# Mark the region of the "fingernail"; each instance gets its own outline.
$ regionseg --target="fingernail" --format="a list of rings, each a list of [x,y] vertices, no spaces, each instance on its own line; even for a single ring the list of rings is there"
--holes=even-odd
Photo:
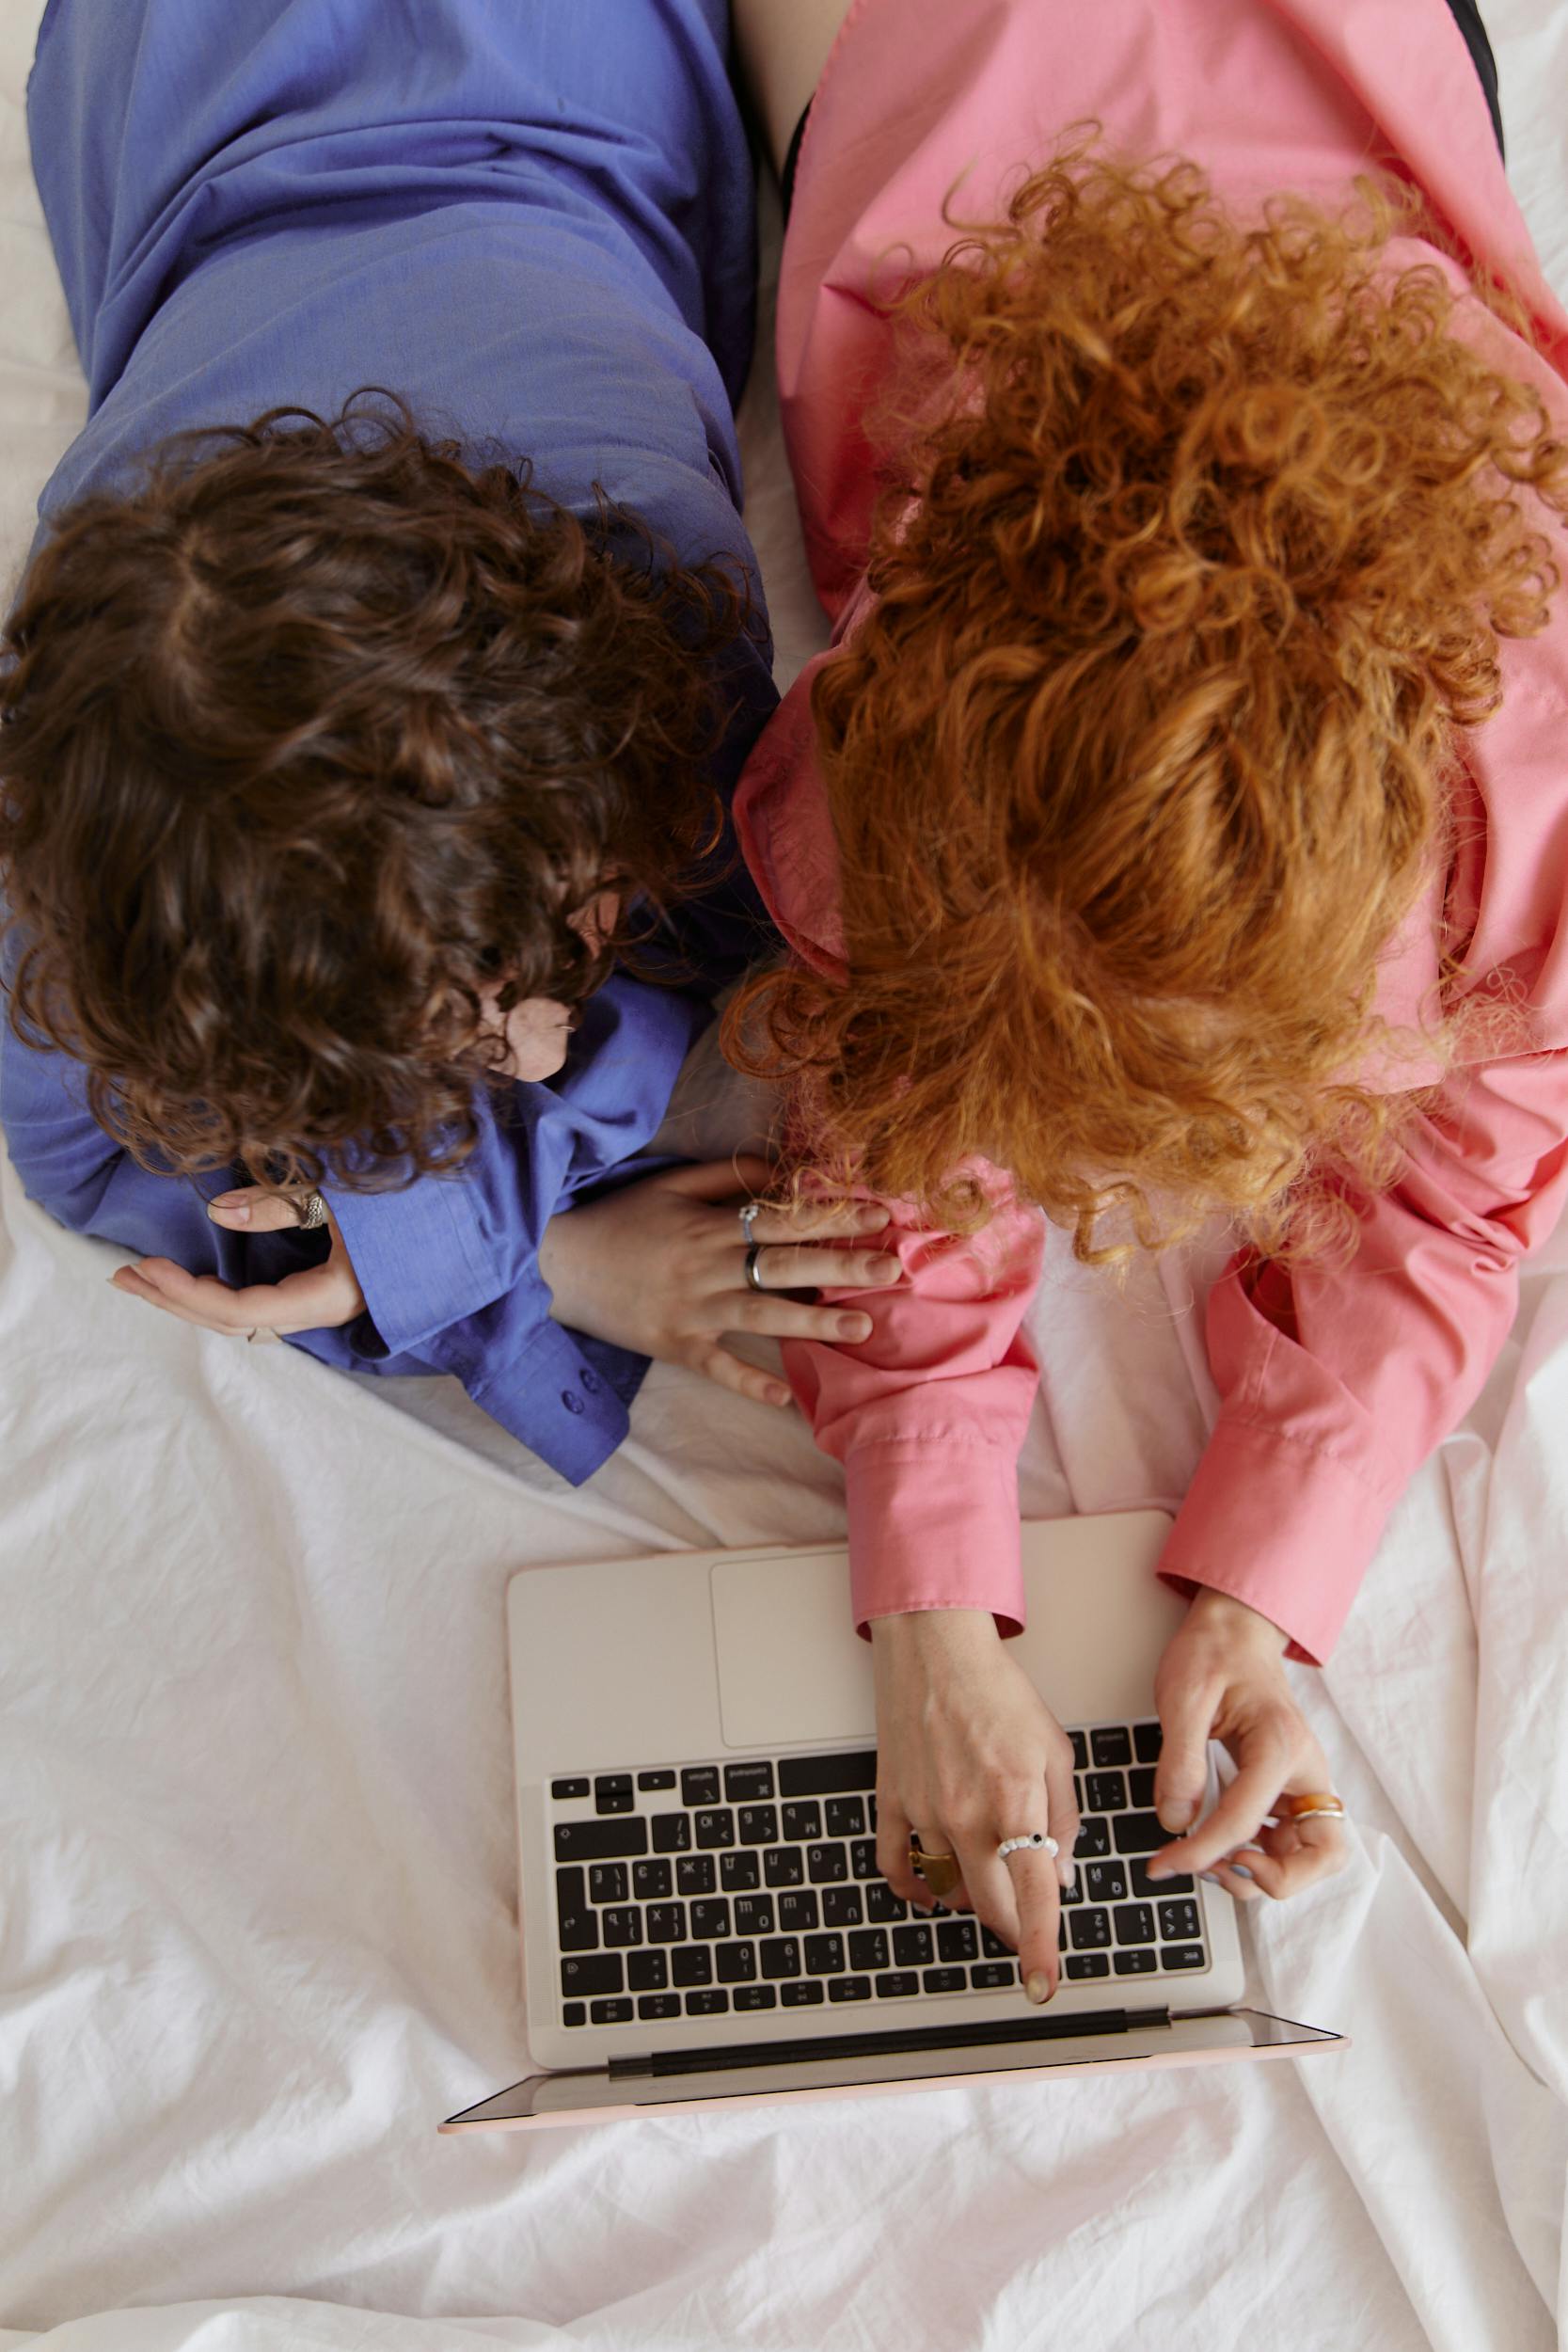
[[[1173,1834],[1184,1831],[1196,1816],[1197,1807],[1195,1802],[1171,1798],[1157,1806],[1157,1817],[1163,1828]]]
[[[863,1341],[871,1335],[873,1326],[869,1316],[858,1314],[845,1314],[838,1319],[836,1327],[837,1335],[845,1340]]]
[[[1152,1863],[1146,1866],[1145,1876],[1151,1881],[1164,1879],[1172,1875],[1172,1867],[1167,1863]]]
[[[878,1260],[871,1270],[873,1279],[877,1283],[889,1284],[897,1280],[902,1270],[898,1261],[890,1257],[884,1257]]]
[[[1043,1971],[1036,1970],[1026,1979],[1025,1993],[1032,2003],[1044,2004],[1051,1998],[1051,1987],[1049,1979]]]
[[[1217,1885],[1221,1883],[1216,1874],[1211,1870],[1198,1873],[1199,1878],[1203,1883]]]
[[[792,1391],[785,1387],[773,1388],[768,1392],[768,1400],[774,1406],[783,1407],[789,1406],[792,1402]]]
[[[1076,1878],[1076,1865],[1073,1859],[1066,1855],[1058,1857],[1056,1866],[1059,1882],[1064,1892],[1070,1891],[1075,1883]]]
[[[1233,1876],[1249,1882],[1253,1880],[1254,1873],[1243,1864],[1231,1863],[1228,1867]]]
[[[220,1210],[228,1216],[242,1224],[247,1224],[251,1218],[251,1206],[246,1200],[220,1195],[208,1204],[210,1216]]]

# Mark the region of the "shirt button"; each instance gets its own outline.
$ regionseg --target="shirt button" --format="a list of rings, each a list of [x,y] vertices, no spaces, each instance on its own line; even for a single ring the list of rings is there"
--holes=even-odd
[[[575,1415],[580,1415],[585,1409],[582,1400],[572,1390],[562,1391],[562,1401],[566,1409]]]
[[[580,1366],[579,1375],[583,1388],[591,1394],[596,1394],[600,1387],[599,1377],[588,1366]]]

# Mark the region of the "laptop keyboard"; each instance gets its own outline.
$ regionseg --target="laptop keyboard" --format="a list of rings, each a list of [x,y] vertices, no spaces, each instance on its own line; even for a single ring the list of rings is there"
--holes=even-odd
[[[563,2026],[605,2026],[999,1991],[1019,1981],[1015,1954],[970,1915],[913,1910],[878,1874],[875,1854],[874,1749],[562,1776],[550,1784],[557,1936]],[[1145,1858],[1168,1841],[1152,1810],[1160,1724],[1145,1721],[1072,1729],[1081,1820],[1076,1887],[1064,1895],[1059,1932],[1064,1981],[1159,1979],[1202,1971],[1211,1964],[1199,1896],[1190,1876],[1148,1882]]]

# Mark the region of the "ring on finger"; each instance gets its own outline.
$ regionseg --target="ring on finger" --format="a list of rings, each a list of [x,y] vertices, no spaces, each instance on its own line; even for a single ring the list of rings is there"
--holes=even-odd
[[[1008,1837],[1001,1841],[996,1849],[998,1858],[1004,1860],[1016,1851],[1022,1850],[1043,1850],[1054,1858],[1059,1852],[1058,1840],[1045,1834],[1037,1832]]]
[[[922,1878],[935,1900],[943,1901],[958,1885],[961,1873],[957,1855],[950,1851],[936,1851],[924,1849],[915,1838],[911,1838],[908,1851],[911,1868]]]
[[[737,1214],[745,1245],[750,1249],[755,1245],[754,1225],[763,1206],[760,1200],[752,1200],[743,1205]]]
[[[313,1190],[293,1203],[299,1231],[318,1231],[326,1224],[328,1213],[325,1199],[319,1190]]]
[[[746,1249],[744,1263],[744,1279],[748,1287],[758,1293],[764,1292],[767,1287],[760,1277],[759,1261],[763,1246],[752,1242]]]

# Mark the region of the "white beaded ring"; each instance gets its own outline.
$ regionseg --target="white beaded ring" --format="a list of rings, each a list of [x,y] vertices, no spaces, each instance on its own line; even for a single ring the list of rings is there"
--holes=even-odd
[[[998,1858],[1005,1859],[1016,1851],[1027,1849],[1044,1849],[1053,1857],[1059,1853],[1058,1841],[1041,1832],[1004,1839],[997,1848]]]

